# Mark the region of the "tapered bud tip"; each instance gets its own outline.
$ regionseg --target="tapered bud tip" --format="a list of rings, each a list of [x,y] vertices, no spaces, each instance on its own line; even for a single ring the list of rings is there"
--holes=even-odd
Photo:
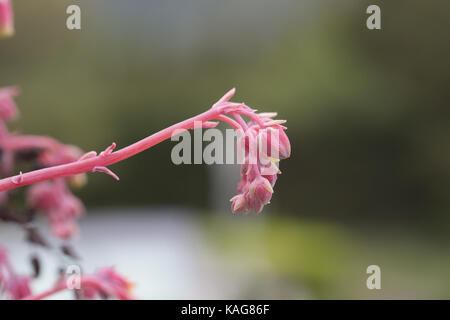
[[[280,158],[283,159],[289,158],[291,154],[291,145],[289,139],[284,131],[285,130],[280,130],[279,138],[280,142]]]
[[[269,180],[261,176],[259,176],[249,185],[248,190],[248,201],[252,210],[258,212],[262,203],[263,207],[266,204],[270,202],[273,192],[274,192],[271,184]]]
[[[261,113],[258,115],[264,118],[269,118],[269,119],[273,118],[277,116],[277,113],[275,112],[263,112],[265,113]]]
[[[271,193],[275,192],[274,191],[272,187],[271,184],[267,179],[263,178],[263,182],[262,184],[264,189],[269,192]]]
[[[223,97],[218,100],[216,104],[217,104],[229,101],[234,95],[236,90],[237,89],[233,88],[227,92]]]
[[[239,212],[244,210],[246,205],[246,201],[244,196],[240,194],[241,195],[237,195],[230,200],[232,202],[232,206],[231,207],[233,212]]]
[[[286,120],[271,120],[264,123],[267,126],[272,126],[279,125],[283,124],[287,122]]]

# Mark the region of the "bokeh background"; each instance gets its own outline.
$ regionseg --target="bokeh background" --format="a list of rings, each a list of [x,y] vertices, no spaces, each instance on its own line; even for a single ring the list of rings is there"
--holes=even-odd
[[[75,243],[87,272],[105,264],[114,265],[137,283],[135,293],[140,298],[273,298],[277,299],[318,298],[450,298],[450,259],[450,196],[450,89],[449,1],[405,1],[249,0],[216,1],[204,0],[128,1],[110,0],[43,0],[37,1],[15,0],[16,37],[0,42],[0,86],[19,84],[23,94],[17,99],[22,115],[11,127],[22,132],[48,135],[88,150],[102,150],[114,140],[120,148],[167,126],[205,110],[230,88],[237,87],[236,101],[243,101],[259,110],[277,111],[282,119],[287,119],[293,156],[283,163],[271,205],[258,216],[231,215],[228,199],[233,195],[240,171],[236,166],[173,165],[169,154],[175,143],[168,141],[111,168],[121,176],[119,184],[106,175],[89,175],[89,184],[77,193],[89,209]],[[36,249],[23,243],[21,233],[8,224],[0,224],[0,240],[11,250],[16,267],[29,270],[26,255]],[[82,31],[66,30],[66,7],[77,3],[82,9]],[[60,258],[45,250],[44,277],[35,285],[40,288],[48,287]],[[372,3],[381,6],[382,30],[366,29],[366,7]],[[366,289],[366,267],[373,264],[381,266],[382,290]]]

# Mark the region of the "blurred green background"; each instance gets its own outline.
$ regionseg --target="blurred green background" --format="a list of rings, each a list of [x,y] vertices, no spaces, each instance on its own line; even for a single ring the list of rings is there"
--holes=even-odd
[[[309,297],[366,298],[450,297],[450,289],[444,284],[449,280],[450,174],[450,89],[450,43],[448,39],[450,3],[446,1],[356,1],[243,0],[223,1],[193,0],[140,1],[136,0],[18,1],[14,2],[16,14],[16,37],[0,42],[0,86],[19,84],[24,92],[17,100],[22,114],[12,127],[23,132],[49,135],[88,150],[102,150],[113,141],[122,147],[180,120],[204,111],[230,88],[237,87],[236,101],[243,101],[260,110],[278,112],[281,119],[287,119],[293,157],[281,163],[282,172],[271,204],[258,219],[265,219],[264,250],[282,281],[308,287]],[[258,244],[252,233],[255,226],[232,219],[230,231],[221,219],[210,221],[219,207],[227,205],[229,196],[215,196],[212,186],[220,176],[205,165],[173,165],[170,160],[170,151],[175,143],[168,141],[111,168],[122,178],[118,184],[105,175],[89,176],[89,184],[78,193],[89,208],[108,206],[174,206],[191,208],[206,221],[205,229],[224,256],[258,254]],[[365,268],[371,264],[379,264],[386,273],[382,291],[365,289]],[[70,31],[65,28],[65,9],[70,4],[79,4],[82,10],[82,31]],[[366,29],[366,9],[371,3],[381,6],[382,30]],[[278,297],[302,297],[281,292]]]

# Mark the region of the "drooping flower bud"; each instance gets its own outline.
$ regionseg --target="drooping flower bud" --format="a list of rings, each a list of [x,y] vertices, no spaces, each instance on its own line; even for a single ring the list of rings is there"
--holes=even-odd
[[[241,180],[238,185],[238,190],[239,194],[231,199],[233,212],[241,212],[254,211],[259,213],[266,204],[270,203],[273,193],[273,187],[277,179],[277,175],[281,173],[278,167],[278,162],[282,159],[288,158],[291,152],[291,148],[289,140],[285,132],[286,127],[281,125],[287,121],[281,120],[272,120],[276,113],[247,114],[252,119],[248,123],[241,124],[243,129],[239,129],[237,142],[238,160],[244,159],[241,168]],[[242,123],[242,118],[236,119]]]
[[[253,181],[249,187],[249,194],[250,196],[255,198],[264,205],[268,203],[269,203],[273,193],[273,189],[269,181],[261,176],[258,177],[258,178]]]
[[[278,126],[274,127],[269,127],[259,130],[258,136],[259,142],[259,151],[261,156],[271,159],[287,159],[290,155],[291,149],[289,140],[286,134],[282,128]]]
[[[0,0],[0,37],[9,37],[13,35],[14,33],[14,19],[12,7],[11,0]]]
[[[240,194],[235,196],[230,200],[232,202],[232,206],[231,207],[233,212],[238,212],[245,211],[246,209],[246,200],[244,196],[245,195]]]
[[[291,153],[291,147],[290,142],[284,130],[280,129],[277,130],[279,130],[280,148],[280,159],[285,159],[290,157]]]

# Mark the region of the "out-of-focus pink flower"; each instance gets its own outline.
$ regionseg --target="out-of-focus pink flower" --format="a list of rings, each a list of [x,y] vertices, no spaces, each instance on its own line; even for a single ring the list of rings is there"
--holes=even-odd
[[[128,300],[133,299],[131,291],[134,286],[134,284],[110,267],[106,267],[99,270],[95,273],[91,275],[83,275],[81,281],[81,288],[79,294],[80,297],[84,299],[107,298],[114,298],[122,300]]]
[[[16,300],[24,298],[30,295],[31,293],[30,284],[31,278],[27,276],[19,275],[14,275],[10,277],[5,281],[5,289],[11,299]]]
[[[43,151],[39,157],[39,161],[45,166],[53,166],[67,163],[75,161],[79,159],[83,155],[83,151],[79,148],[73,145],[55,144],[54,148],[49,148]]]
[[[52,182],[42,182],[31,186],[27,191],[27,201],[30,206],[36,209],[43,211],[51,226],[51,229],[54,235],[61,238],[69,238],[78,232],[76,221],[84,212],[84,207],[80,200],[72,194],[66,185],[64,179],[57,179]]]
[[[7,258],[6,251],[3,247],[3,246],[0,245],[0,266],[2,266],[5,262]],[[1,267],[0,270],[1,272]]]
[[[289,140],[285,132],[286,127],[282,126],[283,120],[271,120],[277,113],[263,113],[261,114],[251,114],[254,118],[243,126],[239,133],[237,145],[238,151],[242,156],[243,161],[241,169],[241,180],[238,185],[238,192],[240,193],[231,199],[233,212],[245,212],[252,211],[261,212],[264,206],[270,202],[274,191],[273,188],[277,179],[277,175],[281,173],[277,165],[280,159],[285,159],[289,157],[291,152],[291,148]]]
[[[10,0],[0,0],[0,37],[9,37],[13,35],[14,33],[14,17],[12,8],[12,4]]]
[[[18,114],[18,110],[16,105],[14,99],[19,93],[19,87],[10,87],[0,88],[0,119],[6,121],[12,120],[16,118]],[[0,5],[3,0],[0,0]],[[1,22],[1,17],[0,20]]]
[[[5,249],[0,246],[0,295],[4,293],[11,299],[21,299],[31,294],[30,284],[31,278],[27,276],[17,274],[10,263]]]

